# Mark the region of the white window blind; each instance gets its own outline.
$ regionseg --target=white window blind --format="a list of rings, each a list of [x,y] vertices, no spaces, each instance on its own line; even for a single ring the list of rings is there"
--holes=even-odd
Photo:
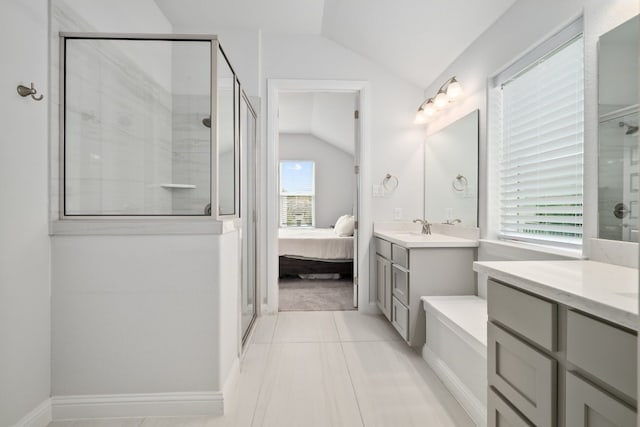
[[[280,210],[279,214],[281,227],[308,227],[315,226],[315,165],[313,161],[287,161],[280,161]]]
[[[499,146],[499,160],[500,238],[575,246],[582,244],[583,186],[583,146],[584,76],[583,39],[580,35],[558,47],[500,84],[501,106],[500,128],[498,132]]]

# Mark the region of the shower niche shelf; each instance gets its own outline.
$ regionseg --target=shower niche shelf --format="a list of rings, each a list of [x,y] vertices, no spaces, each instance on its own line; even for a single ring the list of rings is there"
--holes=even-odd
[[[188,184],[181,184],[168,183],[164,184],[160,184],[162,188],[171,189],[196,189],[196,185]]]

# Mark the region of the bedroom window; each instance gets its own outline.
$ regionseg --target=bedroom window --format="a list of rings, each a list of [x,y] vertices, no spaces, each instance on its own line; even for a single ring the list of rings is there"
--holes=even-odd
[[[583,185],[583,153],[584,71],[582,22],[578,21],[537,48],[494,79],[493,99],[494,113],[492,130],[496,150],[498,211],[496,215],[496,226],[502,239],[575,247],[582,245]]]
[[[315,163],[312,161],[295,161],[288,160],[280,162],[280,227],[311,227],[315,226]]]

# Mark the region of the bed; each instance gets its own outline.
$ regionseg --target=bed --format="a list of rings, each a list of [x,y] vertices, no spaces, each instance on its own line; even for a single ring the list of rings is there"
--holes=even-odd
[[[279,228],[279,277],[290,275],[311,274],[339,274],[343,276],[350,276],[353,272],[353,263],[354,245],[353,236],[342,237],[337,235],[332,228]]]

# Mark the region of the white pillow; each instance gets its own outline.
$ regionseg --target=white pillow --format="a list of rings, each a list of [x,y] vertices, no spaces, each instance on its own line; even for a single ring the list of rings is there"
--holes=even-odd
[[[335,225],[334,230],[337,235],[342,237],[353,236],[354,233],[355,221],[354,217],[350,215],[344,215],[338,219]]]
[[[341,215],[336,221],[334,226],[334,230],[338,228],[339,224],[346,219],[349,215]]]

